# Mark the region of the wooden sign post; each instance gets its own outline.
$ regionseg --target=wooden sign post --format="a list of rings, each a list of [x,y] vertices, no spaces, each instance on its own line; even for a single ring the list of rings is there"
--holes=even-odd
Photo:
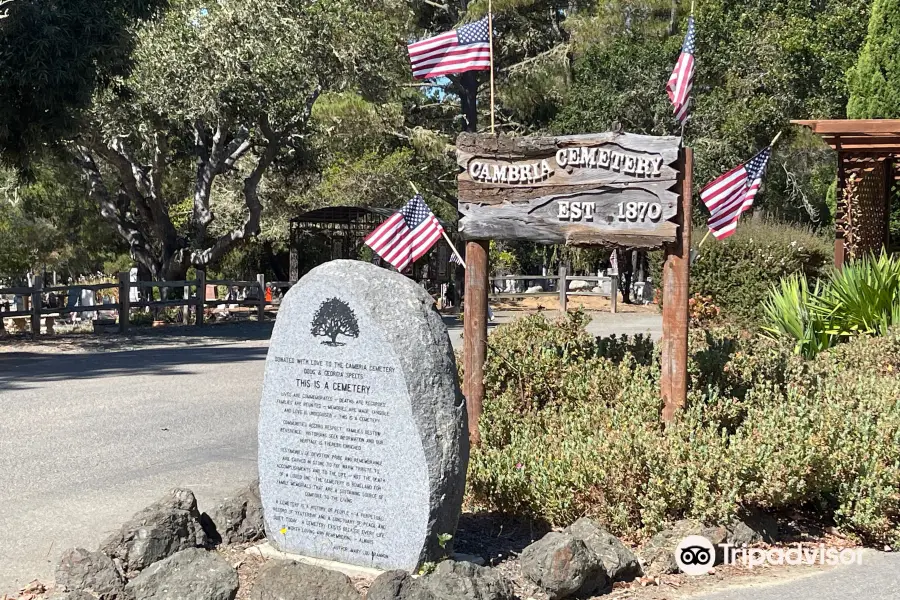
[[[664,279],[663,366],[663,396],[666,400],[665,416],[670,418],[677,406],[683,406],[686,393],[687,291],[689,260],[691,160],[690,149],[681,149],[681,138],[614,133],[551,137],[513,137],[464,133],[457,138],[457,162],[462,171],[459,175],[459,234],[468,241],[464,321],[464,391],[468,399],[470,432],[474,443],[479,442],[478,425],[484,393],[483,372],[487,338],[488,240],[520,240],[548,244],[641,248],[668,248]]]

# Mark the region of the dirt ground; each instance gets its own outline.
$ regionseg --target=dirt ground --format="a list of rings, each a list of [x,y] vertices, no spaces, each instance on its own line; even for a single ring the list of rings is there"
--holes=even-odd
[[[493,300],[489,303],[493,310],[532,312],[536,312],[544,310],[559,311],[559,300],[557,296],[545,296],[543,297],[521,298],[520,299],[504,298]],[[603,296],[570,296],[567,301],[567,308],[571,310],[579,307],[589,311],[601,311],[606,312],[610,311],[610,299]],[[617,303],[617,313],[641,313],[652,314],[660,312],[657,304],[625,304],[620,297]]]

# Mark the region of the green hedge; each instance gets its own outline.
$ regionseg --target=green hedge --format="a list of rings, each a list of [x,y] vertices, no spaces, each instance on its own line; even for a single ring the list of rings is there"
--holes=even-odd
[[[658,350],[643,340],[597,342],[584,332],[582,314],[556,325],[535,314],[499,328],[489,338],[484,411],[481,422],[482,446],[473,450],[469,472],[469,499],[476,505],[545,520],[560,527],[586,514],[598,518],[617,534],[638,537],[654,533],[668,520],[689,517],[711,522],[725,522],[742,507],[782,510],[817,508],[825,518],[866,540],[900,543],[900,377],[900,333],[881,338],[860,338],[808,361],[793,354],[789,347],[735,330],[692,331],[689,401],[673,426],[662,428],[660,417]]]
[[[696,228],[694,235],[694,247],[699,254],[691,267],[690,295],[711,296],[715,304],[721,308],[724,317],[743,324],[756,323],[764,318],[762,305],[770,290],[782,277],[795,273],[801,273],[812,279],[823,277],[833,263],[833,242],[826,237],[795,226],[765,222],[755,222],[746,217],[732,237],[720,242],[710,236],[700,249],[698,245],[706,228]],[[662,253],[656,252],[650,264],[655,281],[660,281]]]

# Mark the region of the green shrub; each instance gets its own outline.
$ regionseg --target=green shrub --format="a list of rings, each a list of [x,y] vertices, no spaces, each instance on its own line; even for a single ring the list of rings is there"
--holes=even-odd
[[[720,242],[710,236],[701,248],[697,246],[705,233],[705,228],[698,228],[694,234],[694,246],[698,256],[691,266],[690,281],[690,293],[712,298],[711,302],[721,309],[723,317],[744,324],[756,324],[764,319],[762,304],[770,290],[783,277],[796,273],[815,279],[825,276],[833,260],[833,242],[806,229],[784,224],[757,222],[748,218],[742,221],[734,235]],[[656,281],[660,281],[662,253],[655,253],[653,272]]]
[[[622,348],[593,340],[583,331],[584,317],[579,315],[555,325],[536,315],[499,328],[489,337],[484,410],[481,422],[482,446],[473,449],[468,480],[470,499],[479,505],[565,525],[585,514],[598,518],[618,534],[637,538],[654,533],[665,521],[686,517],[722,523],[743,507],[792,511],[813,507],[844,529],[870,541],[900,542],[900,369],[900,332],[881,338],[861,337],[809,360],[794,354],[789,346],[735,329],[692,331],[689,404],[668,428],[660,424],[659,371],[657,360],[638,361],[631,350],[647,356],[644,346],[631,342],[626,351],[607,354],[600,348]]]

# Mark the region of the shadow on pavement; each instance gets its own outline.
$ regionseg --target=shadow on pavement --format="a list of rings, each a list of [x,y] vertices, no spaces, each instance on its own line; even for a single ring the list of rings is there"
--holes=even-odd
[[[190,372],[184,367],[200,364],[236,363],[265,360],[267,347],[183,346],[113,352],[57,355],[45,353],[32,353],[28,352],[0,354],[0,391],[26,388],[28,383],[127,375],[176,375]]]

